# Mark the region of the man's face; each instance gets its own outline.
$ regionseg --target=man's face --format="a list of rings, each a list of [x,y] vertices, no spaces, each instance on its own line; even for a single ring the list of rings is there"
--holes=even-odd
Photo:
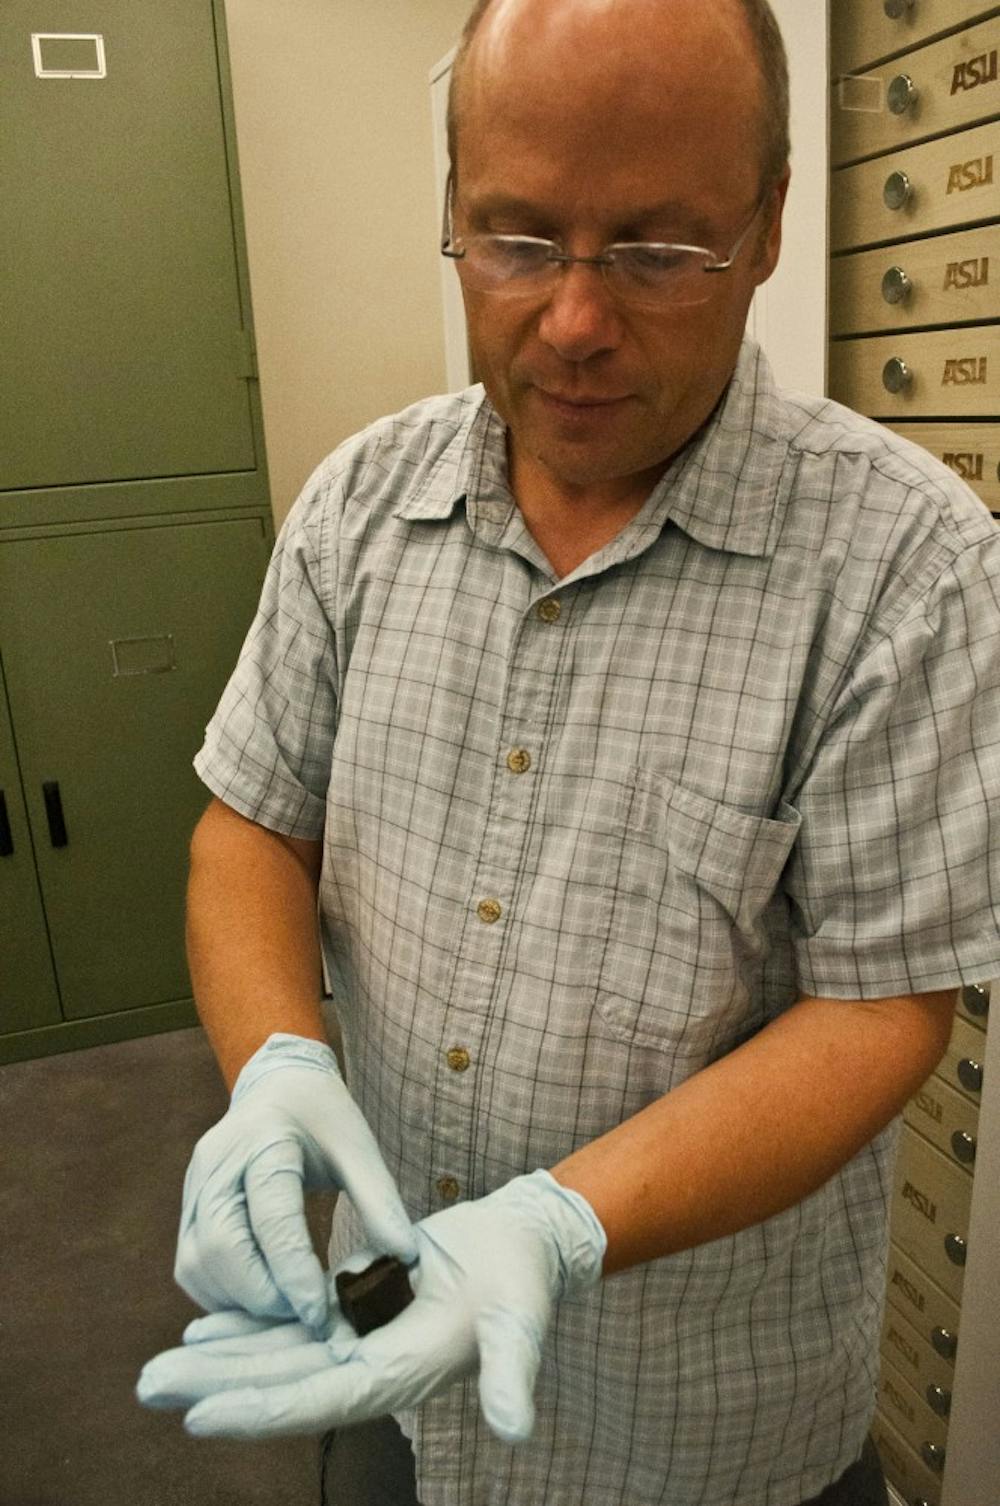
[[[458,137],[455,233],[518,233],[554,239],[572,255],[594,255],[616,240],[673,241],[701,245],[724,257],[749,219],[760,191],[757,80],[739,10],[724,0],[617,0],[508,0],[476,38],[463,85]],[[709,300],[696,306],[632,310],[614,298],[597,267],[572,266],[543,294],[515,299],[464,289],[468,328],[476,372],[509,428],[512,464],[542,473],[566,492],[597,487],[617,496],[647,490],[666,463],[708,417],[732,373],[754,288],[769,275],[778,256],[781,190],[771,194],[730,271],[706,275]]]

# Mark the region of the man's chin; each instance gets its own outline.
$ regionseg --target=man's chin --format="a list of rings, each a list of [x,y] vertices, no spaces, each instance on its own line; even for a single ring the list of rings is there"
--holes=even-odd
[[[515,479],[518,470],[517,459],[524,458],[530,468],[538,468],[561,486],[576,489],[607,487],[628,491],[651,490],[668,464],[669,457],[629,450],[624,447],[539,433],[537,429],[522,436],[511,429],[511,453],[515,463]]]

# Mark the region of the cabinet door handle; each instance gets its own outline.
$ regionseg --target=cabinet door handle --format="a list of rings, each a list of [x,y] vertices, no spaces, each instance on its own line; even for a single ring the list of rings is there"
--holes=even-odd
[[[15,852],[11,827],[4,792],[0,789],[0,857],[9,857]]]
[[[45,782],[42,786],[51,844],[55,848],[64,847],[69,844],[58,781]]]

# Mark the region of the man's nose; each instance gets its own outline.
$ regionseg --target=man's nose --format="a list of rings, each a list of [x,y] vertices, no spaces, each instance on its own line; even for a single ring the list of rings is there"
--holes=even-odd
[[[583,362],[602,351],[614,349],[621,344],[624,328],[621,317],[599,266],[575,263],[562,266],[559,277],[543,311],[539,325],[539,337],[566,361]]]

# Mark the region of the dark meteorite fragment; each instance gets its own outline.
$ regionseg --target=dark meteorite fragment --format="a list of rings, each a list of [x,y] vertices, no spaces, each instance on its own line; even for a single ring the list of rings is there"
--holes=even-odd
[[[407,1274],[407,1267],[394,1256],[381,1256],[360,1273],[345,1271],[336,1274],[335,1281],[337,1296],[342,1310],[358,1334],[362,1336],[383,1325],[402,1312],[414,1298]]]

